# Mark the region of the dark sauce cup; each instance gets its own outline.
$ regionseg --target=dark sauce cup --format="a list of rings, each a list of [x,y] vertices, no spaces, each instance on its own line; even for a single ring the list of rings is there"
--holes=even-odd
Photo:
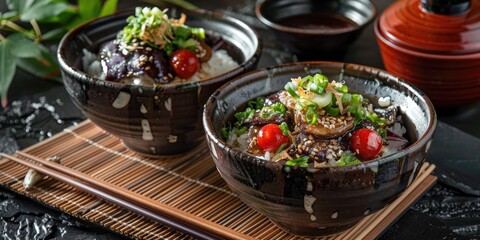
[[[326,0],[322,1],[308,0],[260,0],[256,6],[256,14],[258,18],[274,32],[280,41],[286,44],[286,47],[294,53],[302,60],[341,60],[344,56],[350,44],[356,40],[363,30],[376,17],[376,9],[373,3],[368,0],[348,0],[344,1],[336,0]]]

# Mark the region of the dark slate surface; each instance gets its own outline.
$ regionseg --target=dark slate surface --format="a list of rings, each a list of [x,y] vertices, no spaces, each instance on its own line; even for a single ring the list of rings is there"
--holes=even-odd
[[[480,103],[476,102],[469,106],[461,106],[456,109],[438,109],[440,122],[428,161],[433,162],[438,166],[436,173],[440,181],[380,237],[380,239],[408,240],[415,239],[480,239],[480,199],[478,195],[479,188],[480,144],[480,128],[477,122],[480,117]],[[18,149],[22,149],[46,138],[85,118],[71,103],[62,85],[35,78],[19,71],[9,93],[10,105],[5,109],[0,109],[0,151],[10,153]],[[122,237],[96,226],[71,217],[0,187],[0,239],[121,239]],[[259,66],[262,67],[296,60],[281,43],[266,30],[253,15],[254,0],[231,1],[221,1],[207,0],[197,4],[206,9],[215,9],[239,18],[256,28],[263,37],[265,48]],[[351,46],[344,61],[383,68],[379,51],[375,41],[372,26],[369,26],[358,41]],[[374,0],[380,13],[394,0]],[[136,3],[121,1],[121,9]]]

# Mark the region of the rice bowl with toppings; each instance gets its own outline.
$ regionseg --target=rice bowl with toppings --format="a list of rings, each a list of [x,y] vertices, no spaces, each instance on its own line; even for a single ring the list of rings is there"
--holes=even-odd
[[[151,85],[170,83],[176,84],[206,80],[225,73],[237,68],[239,64],[233,60],[226,50],[217,48],[223,42],[222,38],[216,40],[213,47],[208,45],[204,28],[193,28],[186,25],[187,15],[181,14],[180,19],[169,18],[166,10],[160,10],[159,8],[137,7],[134,15],[128,17],[126,26],[120,31],[115,39],[104,44],[100,48],[98,54],[83,49],[82,65],[85,72],[102,80],[138,84],[131,80],[141,78],[140,84]]]
[[[249,26],[237,19],[200,9],[190,10],[171,8],[168,12],[153,8],[137,8],[135,12],[127,11],[96,19],[78,27],[66,34],[59,45],[58,57],[66,89],[75,105],[80,108],[86,117],[105,131],[118,137],[125,147],[150,157],[183,153],[202,143],[204,134],[201,124],[201,113],[202,107],[212,92],[226,82],[254,68],[258,62],[262,47],[258,34]],[[144,19],[152,19],[151,24],[143,27]],[[154,29],[160,25],[163,31]],[[151,37],[139,39],[147,35]]]

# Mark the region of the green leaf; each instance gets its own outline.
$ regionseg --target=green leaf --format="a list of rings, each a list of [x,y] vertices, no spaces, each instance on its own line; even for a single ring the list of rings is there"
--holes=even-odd
[[[78,12],[82,20],[85,21],[96,17],[100,14],[101,6],[100,0],[78,0]]]
[[[10,47],[12,54],[19,58],[26,58],[37,57],[41,55],[41,52],[40,45],[29,38],[23,34],[19,33],[14,33],[9,35],[7,39],[8,39],[13,43]]]
[[[0,13],[0,20],[9,19],[13,17],[18,16],[18,12],[16,11],[7,11],[9,12]]]
[[[118,4],[118,0],[106,0],[105,3],[104,3],[99,16],[103,16],[110,15],[114,13],[115,13]]]
[[[21,21],[29,21],[33,19],[37,21],[41,21],[52,17],[60,14],[73,6],[65,2],[59,2],[48,0],[44,0],[42,1],[38,1],[33,5],[29,8],[25,10],[21,16]]]
[[[0,96],[2,99],[2,104],[5,108],[7,101],[7,96],[8,90],[12,81],[13,80],[16,68],[16,57],[12,53],[11,48],[14,44],[8,39],[4,39],[4,40],[0,42]]]
[[[52,79],[60,81],[60,74],[58,65],[48,49],[42,45],[38,45],[41,53],[38,57],[24,58],[18,59],[18,66],[23,70],[30,73],[35,76],[46,79]]]
[[[64,25],[68,25],[71,21],[72,22],[75,17],[78,17],[78,9],[72,6],[61,13],[57,15],[46,18],[41,21],[41,23],[59,23]]]
[[[60,28],[56,28],[58,29],[54,29],[43,34],[42,35],[42,39],[43,41],[47,41],[60,40],[64,35],[67,31],[66,29]]]
[[[7,0],[7,5],[9,9],[10,10],[19,12],[20,14],[22,13],[32,5],[35,1],[36,0]]]

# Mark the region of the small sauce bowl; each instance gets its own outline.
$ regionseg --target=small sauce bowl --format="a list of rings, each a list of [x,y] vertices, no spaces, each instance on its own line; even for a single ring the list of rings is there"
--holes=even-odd
[[[317,1],[311,0],[303,0],[299,1],[289,0],[260,0],[256,6],[256,15],[263,23],[273,30],[279,40],[285,43],[290,50],[303,60],[338,60],[343,58],[349,45],[355,41],[363,30],[376,16],[376,9],[373,3],[368,0],[348,0],[344,1],[336,0]]]

